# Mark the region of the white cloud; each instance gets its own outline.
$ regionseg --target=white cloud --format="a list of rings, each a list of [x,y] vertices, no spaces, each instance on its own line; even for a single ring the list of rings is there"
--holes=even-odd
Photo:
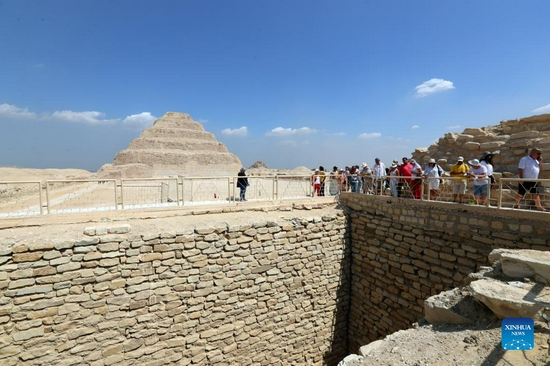
[[[441,79],[433,78],[417,86],[416,87],[416,96],[421,98],[426,96],[432,94],[455,88],[453,82]]]
[[[362,139],[366,139],[377,138],[381,137],[381,133],[363,133],[358,136],[358,137]]]
[[[333,134],[328,133],[325,135],[330,136],[346,136],[346,133],[342,132],[338,132],[336,133],[331,133]]]
[[[147,127],[151,126],[153,121],[154,121],[158,118],[154,116],[149,112],[143,112],[141,113],[128,116],[122,120],[123,125],[124,124],[133,125],[139,127]]]
[[[244,136],[248,135],[248,129],[246,126],[242,126],[242,127],[235,129],[233,129],[227,128],[221,131],[223,133],[222,134],[230,136]]]
[[[38,117],[37,116],[34,112],[30,112],[27,108],[20,108],[16,106],[4,103],[5,104],[0,104],[0,116],[11,118],[12,118],[34,119]]]
[[[265,135],[272,136],[283,136],[298,135],[302,135],[311,134],[316,132],[316,130],[308,127],[304,127],[296,129],[288,128],[278,127],[273,129]]]
[[[457,130],[462,126],[458,125],[454,125],[452,126],[447,126],[446,129],[451,130]]]
[[[414,125],[410,128],[415,129],[417,129],[421,127],[418,125]]]
[[[63,111],[57,111],[51,114],[51,118],[57,120],[67,122],[75,123],[100,124],[104,124],[113,123],[119,121],[119,119],[104,119],[105,114],[100,112],[94,111],[76,112],[65,110]]]
[[[550,104],[543,106],[536,109],[531,112],[535,113],[540,114],[550,113]]]

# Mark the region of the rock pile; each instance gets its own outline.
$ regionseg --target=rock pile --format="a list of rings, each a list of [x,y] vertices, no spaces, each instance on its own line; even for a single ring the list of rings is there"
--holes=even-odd
[[[480,271],[468,276],[463,287],[443,292],[427,299],[424,303],[424,320],[435,326],[446,325],[473,325],[482,323],[497,324],[499,319],[512,318],[532,318],[535,322],[535,331],[548,328],[550,317],[550,252],[527,250],[496,249],[489,254],[490,267],[481,267]],[[375,341],[360,348],[360,355],[348,355],[338,366],[353,366],[372,365],[390,345],[395,348],[394,341],[408,332],[415,332],[412,330],[400,331],[380,340]],[[533,352],[539,357],[540,351],[548,348],[548,344],[540,344]],[[394,361],[399,359],[399,350],[394,356]],[[400,344],[401,348],[406,348],[406,344]],[[456,347],[450,343],[448,347]],[[490,348],[489,344],[484,348]]]
[[[505,176],[511,176],[517,174],[517,166],[520,159],[527,154],[532,147],[537,146],[545,152],[550,152],[550,114],[544,114],[530,117],[502,121],[498,124],[480,128],[467,128],[461,133],[448,133],[428,148],[418,148],[412,155],[417,161],[426,163],[429,159],[433,158],[437,160],[439,165],[448,171],[455,162],[458,156],[462,156],[467,160],[478,158],[486,151],[494,152],[493,164],[496,172],[500,172]],[[550,178],[550,163],[546,163],[545,171],[540,178]]]
[[[143,131],[140,137],[132,141],[126,150],[120,151],[116,156],[112,164],[102,167],[98,173],[99,177],[122,178],[149,177],[184,175],[189,176],[236,176],[241,166],[239,158],[229,152],[224,144],[218,142],[213,134],[205,131],[202,125],[194,120],[187,114],[173,112],[169,112],[154,122],[153,126]]]

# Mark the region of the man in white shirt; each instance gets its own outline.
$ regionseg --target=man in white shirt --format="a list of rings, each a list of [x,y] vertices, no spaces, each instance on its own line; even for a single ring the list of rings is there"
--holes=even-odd
[[[375,158],[375,164],[373,167],[373,177],[375,181],[375,185],[377,192],[380,192],[380,189],[383,189],[384,181],[383,183],[382,177],[386,175],[386,169],[384,163],[381,162],[379,158]]]
[[[518,176],[520,179],[518,189],[518,194],[516,197],[516,202],[513,208],[519,208],[520,200],[524,197],[526,193],[532,193],[534,202],[535,200],[536,209],[543,212],[548,210],[543,208],[540,199],[538,182],[529,181],[524,179],[538,179],[539,174],[543,171],[543,162],[541,149],[533,148],[528,156],[523,157],[518,164]]]
[[[487,171],[486,167],[481,165],[480,161],[478,159],[474,159],[469,161],[470,167],[469,171],[467,172],[467,176],[474,179],[473,186],[474,184],[474,197],[477,205],[486,205],[487,203],[488,188]]]

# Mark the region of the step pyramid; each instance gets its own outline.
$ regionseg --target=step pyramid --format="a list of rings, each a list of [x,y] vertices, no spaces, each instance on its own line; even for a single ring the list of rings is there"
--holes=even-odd
[[[144,130],[141,136],[131,141],[127,149],[120,151],[116,156],[112,164],[102,167],[98,173],[101,177],[126,178],[176,176],[181,175],[190,177],[205,176],[236,176],[242,165],[238,157],[230,153],[224,144],[220,143],[212,133],[206,131],[200,123],[193,120],[188,114],[173,112],[168,112],[154,122],[152,126]]]

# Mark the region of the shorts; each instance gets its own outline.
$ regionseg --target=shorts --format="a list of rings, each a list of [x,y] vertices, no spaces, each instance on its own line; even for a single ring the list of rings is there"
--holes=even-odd
[[[486,184],[482,184],[484,185],[474,185],[474,196],[487,196],[488,185]]]
[[[453,194],[457,194],[464,195],[466,192],[466,182],[453,182]]]
[[[538,194],[539,192],[538,182],[536,182],[524,181],[523,184],[519,184],[518,189],[518,194],[522,196],[523,196],[527,193]]]

